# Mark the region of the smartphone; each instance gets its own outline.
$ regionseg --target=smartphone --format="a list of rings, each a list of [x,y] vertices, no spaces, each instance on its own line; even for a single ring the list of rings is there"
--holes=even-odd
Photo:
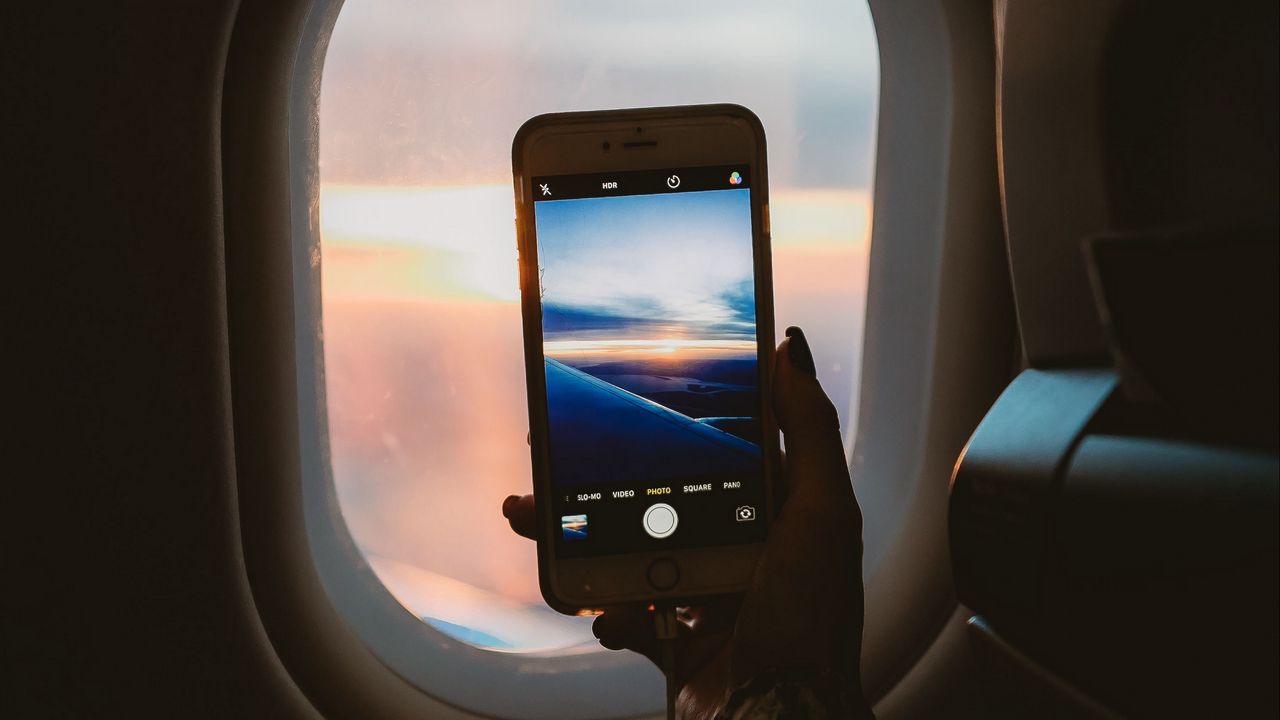
[[[774,514],[773,486],[778,464],[778,432],[771,412],[770,383],[774,341],[765,140],[762,124],[751,111],[734,104],[540,115],[519,128],[512,147],[532,462],[539,528],[538,551],[541,591],[550,606],[570,615],[625,602],[674,600],[743,590],[748,586]]]

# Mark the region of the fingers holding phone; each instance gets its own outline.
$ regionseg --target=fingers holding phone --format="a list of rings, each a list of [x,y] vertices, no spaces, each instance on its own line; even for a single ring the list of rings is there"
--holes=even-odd
[[[729,691],[768,668],[785,664],[830,668],[844,683],[849,701],[867,713],[859,682],[858,653],[862,629],[861,516],[851,486],[833,408],[812,371],[807,340],[798,328],[791,328],[777,350],[773,388],[773,404],[789,448],[785,472],[787,481],[795,490],[780,510],[751,585],[745,592],[700,599],[696,605],[680,608],[676,680],[682,689],[680,702],[685,717],[714,716]],[[607,607],[593,624],[593,632],[606,649],[635,651],[661,666],[651,607],[646,602]],[[507,497],[501,509],[517,533],[532,538],[537,534],[533,495]]]

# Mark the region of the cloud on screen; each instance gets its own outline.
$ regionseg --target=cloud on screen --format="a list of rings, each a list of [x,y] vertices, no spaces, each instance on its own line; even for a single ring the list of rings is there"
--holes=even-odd
[[[748,190],[718,190],[702,192],[565,200],[537,204],[535,211],[543,292],[545,339],[600,337],[624,338],[666,336],[746,340],[755,338],[752,241]]]

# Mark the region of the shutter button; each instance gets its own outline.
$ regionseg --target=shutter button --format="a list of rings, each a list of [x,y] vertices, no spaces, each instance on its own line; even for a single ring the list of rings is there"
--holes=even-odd
[[[666,538],[675,532],[678,524],[678,515],[673,507],[665,503],[656,503],[646,510],[643,517],[643,526],[645,530],[651,537],[659,539]]]

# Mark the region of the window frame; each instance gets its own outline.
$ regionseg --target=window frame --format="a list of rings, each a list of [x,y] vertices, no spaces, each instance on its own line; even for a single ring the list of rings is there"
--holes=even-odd
[[[317,129],[321,67],[342,0],[287,0],[241,5],[231,34],[222,101],[221,149],[230,375],[241,544],[253,601],[274,648],[298,687],[323,715],[467,717],[548,715],[549,709],[529,704],[530,693],[556,700],[554,715],[583,717],[636,716],[620,704],[602,705],[583,691],[593,685],[608,689],[601,697],[621,698],[640,686],[633,671],[638,658],[622,654],[545,657],[487,652],[450,640],[401,608],[375,577],[344,528],[329,475],[320,343]],[[915,0],[869,0],[880,47],[880,92],[871,255],[860,406],[853,470],[867,517],[867,632],[863,647],[864,684],[873,700],[888,693],[932,643],[956,609],[946,551],[946,479],[965,437],[1007,379],[1007,367],[990,367],[990,343],[1013,339],[995,177],[993,103],[978,107],[991,96],[992,74],[985,77],[981,23],[990,37],[990,8],[974,3]],[[367,644],[365,623],[388,623],[405,631],[394,649]],[[618,682],[599,682],[602,662],[617,662]],[[458,653],[494,672],[459,671]],[[956,282],[972,272],[1003,278],[993,283]],[[503,675],[495,657],[519,674]]]

